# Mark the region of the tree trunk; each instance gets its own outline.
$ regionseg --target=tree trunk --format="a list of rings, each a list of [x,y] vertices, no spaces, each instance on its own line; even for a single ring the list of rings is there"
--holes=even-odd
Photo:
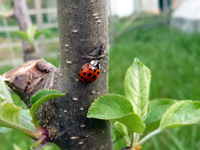
[[[51,109],[54,115],[54,121],[50,120],[51,124],[50,126],[55,128],[57,132],[53,141],[55,143],[59,146],[61,150],[77,150],[81,149],[86,150],[101,150],[99,149],[111,150],[112,146],[110,134],[110,125],[108,121],[93,119],[89,119],[86,117],[88,109],[93,101],[98,97],[108,92],[108,55],[105,55],[100,61],[102,67],[100,76],[94,83],[84,84],[77,80],[80,67],[90,61],[91,54],[99,50],[103,47],[105,49],[103,53],[108,53],[108,19],[107,12],[108,10],[107,1],[103,0],[81,0],[83,1],[74,0],[58,1],[57,0],[58,22],[60,45],[60,91],[68,93],[66,96],[61,98],[53,103],[54,109]]]
[[[32,23],[28,12],[28,8],[26,2],[26,0],[13,0],[14,4],[14,14],[18,22],[20,28],[21,29],[19,30],[26,31],[28,27],[32,26]],[[23,40],[23,53],[24,61],[27,61],[36,59],[40,58],[39,48],[38,47],[36,42],[33,48],[27,41]]]

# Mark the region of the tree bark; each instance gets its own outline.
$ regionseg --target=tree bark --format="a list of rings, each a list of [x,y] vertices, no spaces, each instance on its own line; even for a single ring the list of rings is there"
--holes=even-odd
[[[107,1],[103,0],[84,0],[80,1],[76,0],[69,0],[61,1],[57,0],[58,22],[60,44],[60,81],[59,90],[68,94],[64,97],[60,97],[58,101],[53,101],[52,109],[54,119],[48,121],[54,129],[55,138],[51,140],[58,145],[61,150],[77,150],[81,149],[86,150],[100,150],[102,149],[111,150],[112,146],[110,134],[110,125],[108,121],[93,119],[89,119],[86,117],[88,109],[93,101],[96,98],[108,92],[108,54],[100,60],[102,68],[99,78],[93,83],[85,84],[77,80],[80,67],[90,61],[91,55],[98,49],[104,48],[104,53],[108,53],[108,19],[107,12],[108,10]],[[48,115],[45,115],[46,119],[48,119]]]
[[[29,62],[19,67],[18,69],[9,71],[3,75],[4,80],[17,92],[30,108],[30,97],[35,94],[38,90],[45,89],[55,89],[67,94],[62,97],[50,100],[43,104],[38,111],[37,115],[37,119],[41,126],[47,129],[49,133],[49,141],[58,145],[61,150],[112,150],[112,146],[109,121],[94,119],[90,119],[86,117],[89,108],[92,102],[98,97],[108,93],[108,53],[109,49],[108,34],[108,10],[107,1],[103,0],[62,0],[64,1],[57,0],[58,19],[58,23],[60,43],[60,69],[57,69],[43,60],[32,61],[33,63],[29,64]],[[101,65],[101,72],[97,80],[91,83],[85,84],[78,80],[78,72],[83,65],[91,61],[91,59],[98,59]],[[19,85],[19,80],[23,87]]]
[[[32,26],[32,23],[28,12],[28,8],[26,2],[26,0],[13,0],[14,4],[14,14],[18,22],[20,29],[20,30],[25,31],[27,30],[27,28]],[[40,58],[39,48],[38,47],[36,42],[33,47],[26,41],[24,40],[22,41],[23,45],[23,53],[24,61],[28,61],[33,60]]]

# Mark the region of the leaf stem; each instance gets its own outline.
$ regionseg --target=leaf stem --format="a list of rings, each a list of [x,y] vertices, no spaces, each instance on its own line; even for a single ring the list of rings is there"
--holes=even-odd
[[[136,133],[134,133],[134,143],[138,143],[140,136],[140,134]]]
[[[5,127],[11,128],[17,130],[31,138],[35,140],[37,140],[39,138],[43,137],[43,135],[40,130],[40,132],[34,132],[27,129],[23,127],[15,125],[11,125],[9,124],[6,126]]]
[[[131,139],[130,148],[132,148],[134,144],[134,133],[131,133]]]
[[[138,142],[140,145],[147,141],[148,139],[157,134],[161,132],[163,130],[160,128],[157,129],[147,135]]]
[[[31,146],[32,149],[34,149],[41,144],[46,140],[46,137],[43,137],[40,139]]]
[[[140,134],[136,133],[132,133],[131,136],[131,141],[130,148],[131,150],[135,150],[139,144],[138,143],[140,136]]]

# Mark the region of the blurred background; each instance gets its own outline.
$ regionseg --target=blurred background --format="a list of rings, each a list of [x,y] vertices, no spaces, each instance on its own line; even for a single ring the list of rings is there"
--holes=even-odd
[[[110,40],[109,85],[109,92],[124,95],[123,82],[127,68],[132,64],[135,57],[139,58],[146,66],[150,68],[152,75],[150,94],[150,100],[158,98],[167,98],[181,100],[191,99],[194,100],[200,100],[200,9],[200,0],[109,0],[109,32]],[[32,23],[36,25],[38,30],[45,30],[44,34],[37,37],[36,41],[42,57],[59,68],[59,44],[57,24],[56,5],[56,1],[48,0],[26,0],[26,2]],[[22,38],[14,32],[19,31],[19,24],[13,16],[14,12],[14,5],[12,0],[0,0],[0,75],[24,62],[22,47]],[[169,130],[155,136],[144,144],[142,149],[147,150],[200,150],[200,135],[198,132],[200,128],[199,124]],[[12,131],[5,134],[0,134],[0,150],[25,150],[33,141],[17,131]],[[24,107],[26,107],[14,93],[12,96],[15,100],[15,104]],[[60,150],[54,145],[47,145],[41,150]]]

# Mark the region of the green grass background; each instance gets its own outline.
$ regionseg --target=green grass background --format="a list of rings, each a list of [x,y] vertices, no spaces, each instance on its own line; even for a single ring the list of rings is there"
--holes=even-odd
[[[138,29],[119,36],[110,47],[109,74],[109,92],[124,95],[123,82],[127,68],[132,64],[135,57],[139,58],[146,66],[150,68],[152,76],[150,95],[150,99],[161,98],[170,98],[180,100],[189,99],[196,100],[200,100],[200,34],[195,33],[191,34],[182,32],[169,27],[158,26],[160,27],[145,29]],[[197,133],[200,129],[199,124],[196,124],[166,131],[152,138],[143,145],[143,150],[200,150],[200,134]],[[13,150],[13,142],[24,149],[28,147],[33,141],[28,138],[17,131],[13,131],[4,135],[0,135],[0,139],[1,143],[0,150]],[[47,58],[47,60],[58,67],[59,65],[59,57],[54,58]],[[0,69],[0,74],[2,74],[10,69],[10,66],[5,66]],[[17,100],[16,104],[24,106],[21,102]],[[47,150],[56,149],[55,147],[48,147]],[[58,48],[56,50],[58,53]]]
[[[170,98],[180,100],[192,99],[193,100],[200,100],[200,34],[189,34],[167,27],[160,26],[160,27],[148,29],[140,29],[123,35],[117,39],[110,49],[109,78],[109,92],[124,95],[123,82],[127,68],[132,64],[135,57],[139,58],[146,66],[150,68],[152,76],[152,79],[150,89],[150,100],[157,98]],[[188,126],[175,129],[169,130],[161,134],[157,135],[143,145],[143,149],[146,150],[152,149],[153,150],[200,150],[200,134],[198,134],[199,124]]]

